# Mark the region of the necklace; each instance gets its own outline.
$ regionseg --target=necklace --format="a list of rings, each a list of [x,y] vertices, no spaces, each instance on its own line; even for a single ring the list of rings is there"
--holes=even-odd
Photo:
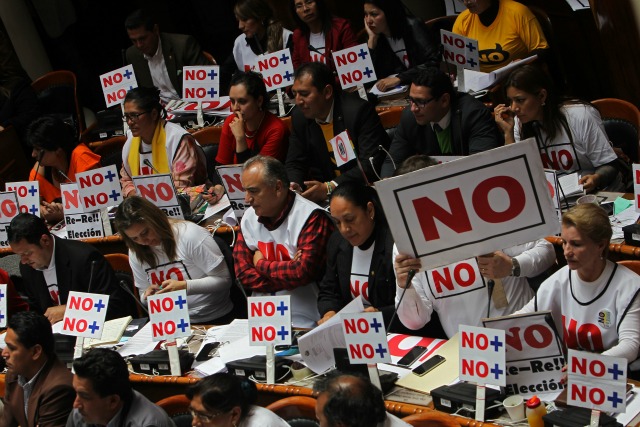
[[[258,132],[263,121],[266,115],[267,114],[263,112],[259,123],[257,127],[254,131],[249,131],[247,130],[247,126],[245,123],[245,138],[248,139],[252,139],[255,137]]]

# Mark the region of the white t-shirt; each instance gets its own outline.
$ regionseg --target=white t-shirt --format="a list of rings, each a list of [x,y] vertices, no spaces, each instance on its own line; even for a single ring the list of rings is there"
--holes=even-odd
[[[350,287],[350,292],[353,299],[362,296],[365,306],[371,306],[370,299],[368,281],[373,251],[375,246],[375,241],[369,248],[363,251],[357,247],[353,247],[353,252],[351,268]]]
[[[239,423],[238,427],[289,427],[288,423],[270,410],[256,405],[252,405],[244,419]]]
[[[143,55],[147,61],[154,86],[160,90],[160,98],[165,102],[172,100],[179,100],[181,97],[173,86],[168,73],[162,50],[161,41],[158,37],[158,47],[156,53],[151,57],[143,54]]]
[[[327,54],[325,51],[325,36],[323,32],[319,33],[311,33],[309,39],[310,57],[312,62],[319,62],[327,64],[328,62]]]
[[[249,46],[245,35],[241,34],[234,40],[233,53],[234,59],[239,70],[244,71],[249,71],[256,63],[258,57]],[[283,28],[283,40],[282,49],[286,49],[287,42],[292,35],[291,31]],[[267,47],[262,45],[262,48],[266,51]]]
[[[394,38],[388,37],[387,39],[390,46],[393,51],[403,64],[409,69],[410,65],[408,58],[408,55],[406,49],[405,41],[401,38]]]

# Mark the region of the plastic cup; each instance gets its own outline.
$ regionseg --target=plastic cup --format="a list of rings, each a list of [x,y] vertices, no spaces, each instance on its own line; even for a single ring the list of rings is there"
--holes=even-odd
[[[588,194],[581,197],[577,199],[576,204],[587,204],[591,203],[592,204],[599,205],[597,196],[592,194]]]
[[[522,396],[518,395],[513,395],[506,398],[503,402],[503,406],[507,411],[510,418],[514,421],[520,421],[525,419],[525,411],[524,400]]]

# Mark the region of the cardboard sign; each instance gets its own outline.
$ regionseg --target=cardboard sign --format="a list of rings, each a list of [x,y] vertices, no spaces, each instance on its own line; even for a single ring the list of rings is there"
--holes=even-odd
[[[633,172],[634,192],[635,206],[636,212],[640,212],[640,164],[633,164]]]
[[[216,170],[222,182],[230,201],[231,206],[239,222],[247,208],[251,207],[245,203],[245,191],[241,183],[242,165],[231,165],[217,166]]]
[[[363,43],[343,50],[332,52],[341,87],[345,89],[356,86],[360,86],[368,82],[376,81],[377,79],[369,50],[367,44]]]
[[[64,215],[67,237],[70,239],[81,239],[106,237],[108,235],[104,228],[101,211],[95,211],[90,213],[74,214]]]
[[[191,335],[191,330],[186,293],[186,290],[180,290],[166,293],[153,295],[148,297],[149,314],[152,331],[152,341],[160,341],[174,338],[185,337]]]
[[[549,193],[535,142],[532,139],[480,153],[442,165],[437,165],[400,176],[375,182],[387,218],[398,218],[389,224],[400,254],[408,254],[421,259],[423,269],[428,269],[499,250],[555,234],[559,231],[559,225]]]
[[[8,296],[7,291],[7,284],[0,284],[0,328],[6,328],[7,324],[7,318],[8,314],[7,307],[7,300]]]
[[[18,203],[20,212],[27,212],[40,217],[40,208],[39,181],[23,181],[21,182],[8,182],[5,186],[6,191],[12,191],[16,193]]]
[[[107,108],[116,105],[121,104],[126,96],[127,92],[139,86],[138,85],[132,65],[127,65],[125,66],[104,74],[100,75],[100,81],[104,96]]]
[[[118,205],[123,201],[123,197],[117,170],[115,165],[108,166],[83,172],[76,174],[77,182],[79,191],[80,201],[85,212],[92,212],[109,206]]]
[[[329,142],[331,143],[337,167],[339,167],[347,163],[352,160],[356,160],[357,157],[353,149],[353,146],[347,131],[345,130],[333,138]]]
[[[139,195],[148,200],[165,212],[166,215],[170,217],[184,219],[183,213],[177,199],[177,193],[174,186],[171,174],[155,174],[151,175],[146,175],[131,177]]]
[[[436,299],[446,298],[455,296],[486,287],[483,276],[481,274],[475,257],[470,259],[426,271],[427,283],[432,295]]]
[[[0,192],[0,248],[6,248],[10,247],[7,235],[6,228],[14,217],[20,213],[18,206],[17,197],[15,192]]]
[[[220,96],[219,91],[220,73],[219,66],[183,66],[183,93],[182,100],[187,101],[197,102],[204,101],[214,101],[218,100]]]
[[[558,219],[558,221],[561,221],[562,214],[560,202],[560,197],[559,184],[556,170],[545,169],[545,176],[547,181],[547,185]]]
[[[252,67],[253,70],[261,74],[268,92],[280,88],[284,88],[292,85],[294,81],[294,70],[290,50],[284,49],[279,51],[268,54],[258,56],[255,63]]]
[[[527,397],[548,393],[558,393],[564,389],[564,384],[561,383],[562,374],[562,368],[565,364],[561,344],[551,324],[547,320],[551,314],[548,310],[544,312],[507,316],[491,319],[485,319],[482,324],[486,327],[505,331],[507,383],[506,389],[508,395],[518,394]]]
[[[69,293],[63,321],[62,333],[68,335],[80,337],[96,338],[101,339],[109,300],[109,295],[70,291]]]
[[[382,313],[378,312],[364,312],[362,313],[351,313],[341,315],[342,328],[346,344],[350,362],[356,364],[392,363]]]
[[[276,344],[277,345],[290,345],[292,341],[291,308],[290,298],[289,294],[280,296],[258,297],[248,297],[248,320],[250,345],[255,346]]]
[[[80,202],[78,186],[76,183],[69,183],[67,184],[61,184],[60,187],[62,198],[62,203],[65,215],[70,214],[77,214],[84,213],[84,208]]]
[[[443,55],[446,62],[452,64],[468,69],[479,71],[480,69],[478,44],[477,40],[465,37],[455,33],[441,29],[440,31],[442,44],[444,49]]]
[[[596,409],[603,412],[625,413],[626,407],[627,359],[574,350],[568,350],[568,368],[567,401],[568,405]]]
[[[474,382],[480,385],[491,385],[506,386],[505,348],[505,331],[492,329],[475,327],[464,325],[459,325],[460,339],[460,380]]]

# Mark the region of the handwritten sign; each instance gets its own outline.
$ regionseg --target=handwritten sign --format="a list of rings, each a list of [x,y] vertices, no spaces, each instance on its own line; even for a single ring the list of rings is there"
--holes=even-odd
[[[23,181],[19,182],[10,182],[6,183],[5,188],[7,192],[12,191],[16,193],[18,205],[19,205],[20,212],[30,213],[39,217],[40,215],[40,211],[39,206],[40,206],[39,183],[38,181]]]
[[[292,337],[291,312],[290,295],[283,295],[281,296],[259,297],[248,297],[248,312],[249,338],[251,346],[255,346],[272,344],[285,345],[290,345]]]
[[[120,204],[123,200],[122,190],[119,182],[118,173],[115,165],[108,166],[83,172],[76,174],[79,193],[81,203],[85,212],[90,212],[111,206]]]
[[[162,210],[170,217],[183,219],[183,213],[177,199],[177,193],[174,186],[171,174],[156,174],[152,175],[137,176],[132,178],[137,191],[140,196],[150,201]]]
[[[505,386],[506,382],[505,355],[505,336],[504,331],[485,328],[474,327],[465,325],[459,325],[460,337],[460,380],[474,382],[478,384]]]
[[[137,87],[138,85],[132,65],[128,65],[107,73],[100,75],[100,81],[104,96],[107,108],[116,105],[121,104],[126,96],[127,92]]]
[[[160,294],[156,294],[148,297],[149,313],[152,331],[152,341],[159,341],[191,335],[190,319],[188,309],[186,290],[181,290]]]
[[[108,295],[70,291],[69,293],[63,321],[63,326],[62,333],[68,335],[80,337],[101,338],[110,296]]]
[[[377,80],[370,53],[367,44],[363,43],[343,50],[332,52],[341,87],[345,89],[365,84],[365,83]]]
[[[294,74],[293,63],[291,57],[290,49],[285,49],[268,54],[258,56],[252,69],[261,74],[268,92],[280,88],[284,88],[292,85],[294,81]]]
[[[345,130],[330,140],[332,146],[333,152],[336,162],[337,168],[347,163],[352,160],[356,160],[357,157],[353,149],[352,143],[350,139],[347,131]]]
[[[219,99],[219,91],[220,73],[219,66],[185,66],[183,69],[183,100],[195,102],[206,101],[215,101]]]
[[[8,297],[7,288],[7,284],[0,284],[0,328],[6,328],[7,324],[7,318],[8,314],[7,307],[7,301]]]
[[[377,312],[361,313],[351,313],[341,315],[342,327],[350,362],[356,364],[391,363],[391,358],[382,313]]]
[[[478,41],[474,39],[468,38],[452,32],[441,29],[441,43],[444,49],[443,54],[446,62],[452,64],[468,69],[479,71],[480,69],[478,45]]]
[[[241,219],[244,213],[249,207],[251,206],[245,203],[245,190],[241,183],[242,165],[226,165],[222,166],[217,166],[216,170],[221,180],[230,201],[231,206],[238,221]]]
[[[428,269],[488,253],[555,234],[559,231],[559,225],[549,193],[535,142],[531,140],[498,148],[441,165],[437,165],[397,177],[379,181],[375,185],[387,217],[399,219],[389,224],[399,251],[421,259],[423,268]]]
[[[16,193],[14,192],[0,192],[0,247],[4,248],[8,248],[9,246],[6,228],[14,217],[19,214],[19,210]]]

